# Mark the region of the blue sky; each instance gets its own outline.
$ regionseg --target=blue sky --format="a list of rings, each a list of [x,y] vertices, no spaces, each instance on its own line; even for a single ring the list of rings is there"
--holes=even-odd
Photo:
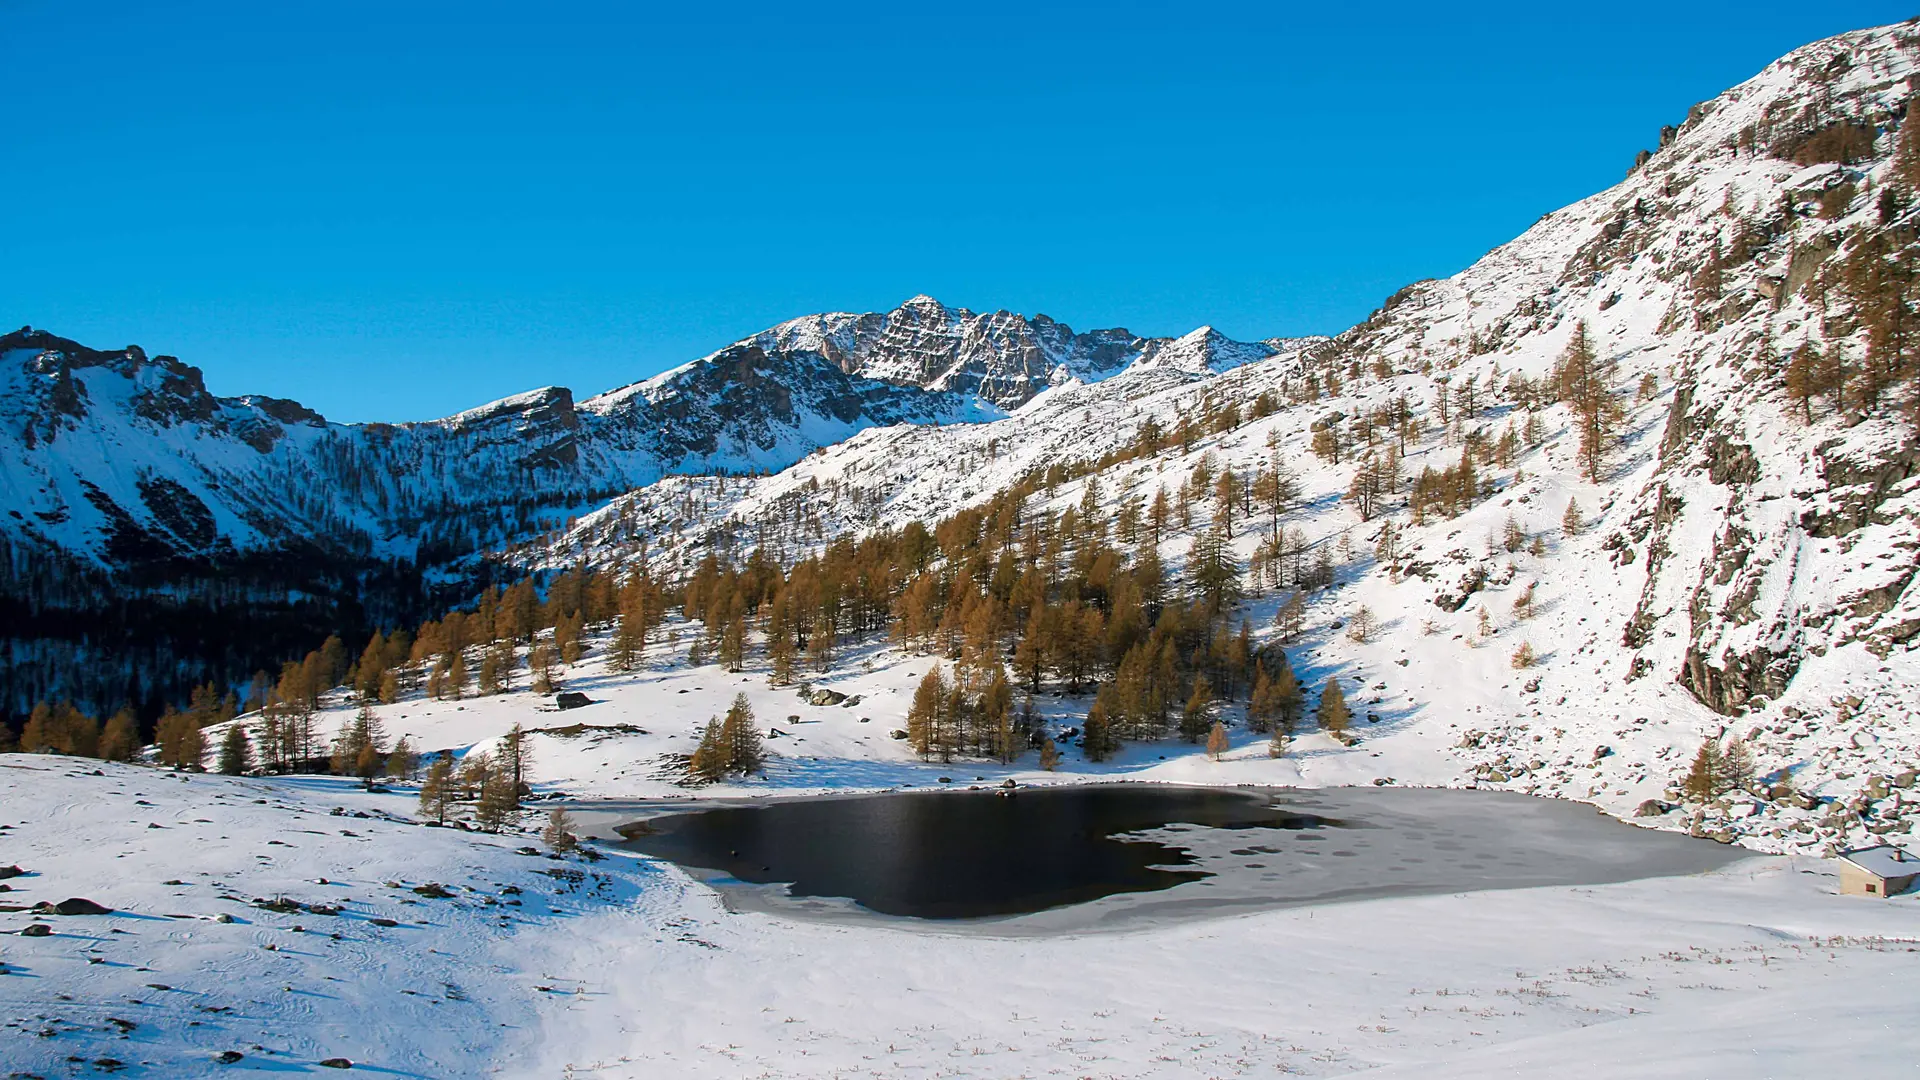
[[[637,5],[606,3],[112,3],[0,0],[0,33],[9,44],[0,109],[8,166],[0,171],[0,322],[40,326],[102,348],[136,343],[203,367],[214,392],[292,396],[339,420],[425,419],[550,382],[587,394],[642,378],[783,319],[818,310],[883,310],[920,291],[960,306],[1045,313],[1074,325],[1173,335],[1207,322],[1238,338],[1343,330],[1407,281],[1454,272],[1550,210],[1612,184],[1663,124],[1810,39],[1911,16],[1910,3],[1597,4],[1547,12],[1548,5],[1314,4]]]

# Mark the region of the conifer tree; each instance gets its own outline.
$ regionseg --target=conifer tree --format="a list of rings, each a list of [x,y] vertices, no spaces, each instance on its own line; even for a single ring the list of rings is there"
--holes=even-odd
[[[1264,664],[1256,664],[1253,685],[1247,710],[1247,722],[1249,730],[1258,733],[1266,733],[1273,728],[1277,712],[1274,696],[1274,684]]]
[[[516,722],[502,738],[500,744],[498,766],[506,778],[514,809],[518,809],[520,793],[525,787],[525,778],[531,758],[531,753],[527,733],[522,725]]]
[[[689,773],[692,778],[700,782],[714,783],[724,779],[730,766],[725,738],[722,729],[721,721],[716,717],[709,720],[698,745],[689,762]]]
[[[1039,754],[1039,764],[1042,769],[1049,772],[1055,771],[1059,765],[1060,757],[1058,749],[1051,737],[1042,742]]]
[[[1216,720],[1211,726],[1208,735],[1206,745],[1206,753],[1210,760],[1217,761],[1230,748],[1230,741],[1224,724]]]
[[[1746,741],[1735,736],[1729,735],[1721,755],[1721,787],[1723,791],[1743,790],[1752,786],[1755,774],[1755,763],[1750,749]]]
[[[159,761],[162,766],[185,771],[203,771],[206,749],[204,733],[190,714],[178,712],[169,708],[163,714],[156,728],[156,738],[160,747]]]
[[[1580,437],[1579,454],[1584,474],[1589,481],[1597,482],[1601,479],[1607,453],[1625,413],[1610,387],[1615,365],[1599,356],[1589,338],[1586,326],[1583,321],[1576,323],[1574,333],[1559,363],[1558,378],[1562,397],[1573,410]]]
[[[431,815],[434,821],[444,824],[452,807],[453,797],[452,760],[450,754],[444,752],[435,756],[428,768],[419,793],[419,799],[423,813]]]
[[[1284,726],[1276,724],[1271,731],[1268,746],[1268,757],[1273,758],[1279,758],[1285,756],[1289,747],[1290,739]]]
[[[1721,793],[1724,774],[1724,768],[1718,743],[1712,737],[1704,740],[1682,782],[1682,790],[1686,796],[1695,801],[1704,803],[1711,800]]]
[[[750,775],[760,772],[763,767],[763,745],[753,712],[744,693],[738,693],[722,722],[721,735],[726,747],[727,771]]]
[[[102,733],[99,744],[99,755],[103,760],[127,762],[132,761],[139,749],[138,728],[135,714],[130,706],[122,706],[108,721]]]
[[[1097,763],[1107,761],[1117,748],[1117,740],[1114,736],[1106,702],[1107,690],[1103,688],[1090,707],[1084,722],[1083,750],[1088,761]]]
[[[547,823],[542,833],[542,839],[553,852],[564,855],[571,853],[579,848],[578,839],[574,832],[574,823],[569,812],[562,808],[556,808],[549,812]]]
[[[1810,343],[1803,343],[1791,354],[1785,373],[1784,388],[1788,397],[1800,405],[1804,423],[1809,425],[1813,423],[1812,399],[1821,392],[1821,364],[1818,350]]]
[[[1561,526],[1564,535],[1571,537],[1579,534],[1584,527],[1585,523],[1583,514],[1575,498],[1570,497],[1562,518]]]
[[[400,780],[412,779],[416,767],[414,754],[408,739],[403,735],[386,756],[386,772],[389,777]]]
[[[1181,735],[1188,743],[1198,743],[1205,736],[1212,721],[1213,694],[1208,679],[1203,675],[1196,678],[1190,695],[1183,710],[1180,728]]]
[[[1345,732],[1350,724],[1350,713],[1337,677],[1330,676],[1322,690],[1316,713],[1316,720],[1321,729],[1335,735]]]
[[[907,715],[908,741],[922,760],[928,760],[933,753],[940,751],[939,728],[947,694],[947,686],[939,664],[934,664],[917,687]]]
[[[498,833],[510,822],[519,806],[517,794],[513,788],[510,776],[502,769],[493,769],[484,774],[480,786],[479,796],[474,809],[475,820],[485,831]]]
[[[218,769],[221,774],[233,776],[244,775],[253,768],[252,751],[245,726],[232,722],[227,727],[221,743],[218,760]]]

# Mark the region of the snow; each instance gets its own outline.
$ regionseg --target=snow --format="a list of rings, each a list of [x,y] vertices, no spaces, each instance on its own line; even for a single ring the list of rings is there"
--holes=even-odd
[[[884,380],[1007,379],[1014,408],[941,413],[970,423],[869,425],[807,412],[780,433],[717,437],[712,451],[663,462],[641,441],[609,448],[593,467],[644,485],[508,557],[524,569],[622,565],[643,532],[661,569],[684,568],[804,509],[822,524],[797,547],[980,505],[1039,468],[1098,459],[1129,444],[1139,426],[1282,390],[1324,348],[1367,364],[1337,392],[1097,473],[1100,513],[1180,483],[1203,460],[1244,474],[1280,456],[1299,472],[1304,496],[1281,523],[1343,559],[1335,587],[1311,598],[1305,634],[1283,644],[1307,688],[1340,678],[1355,713],[1356,746],[1307,733],[1280,759],[1237,724],[1220,762],[1181,742],[1130,744],[1111,762],[923,764],[890,735],[932,658],[873,642],[851,644],[818,683],[862,698],[852,707],[806,705],[755,661],[742,673],[686,660],[697,625],[675,621],[639,673],[606,671],[603,639],[562,678],[597,703],[559,715],[530,693],[380,706],[385,729],[423,751],[484,752],[516,722],[532,729],[532,778],[539,795],[661,804],[942,786],[1104,782],[1488,788],[1585,802],[1639,824],[1735,841],[1756,855],[1724,872],[1626,883],[1377,900],[1167,922],[1118,933],[1004,937],[987,930],[734,913],[679,870],[621,852],[592,867],[515,854],[523,841],[411,825],[412,793],[364,794],[326,779],[221,779],[15,756],[0,758],[0,853],[33,869],[6,901],[92,896],[125,914],[57,919],[53,938],[7,938],[0,1045],[20,1067],[64,1074],[68,1056],[121,1058],[154,1076],[190,1074],[222,1048],[304,1064],[335,1053],[413,1074],[633,1076],[1177,1076],[1263,1073],[1494,1076],[1582,1069],[1611,1076],[1910,1072],[1920,1038],[1907,1013],[1919,987],[1920,901],[1839,898],[1826,855],[1910,836],[1916,812],[1920,482],[1899,470],[1914,433],[1907,418],[1798,417],[1762,363],[1826,332],[1803,294],[1765,301],[1760,287],[1827,232],[1872,224],[1867,197],[1833,222],[1802,215],[1750,264],[1728,269],[1722,312],[1694,324],[1687,280],[1700,255],[1784,195],[1837,181],[1884,182],[1886,161],[1811,170],[1736,149],[1744,126],[1821,101],[1890,116],[1914,74],[1911,50],[1891,28],[1811,45],[1719,98],[1623,184],[1556,212],[1457,276],[1417,284],[1341,339],[1229,343],[1205,329],[1169,342],[962,311],[917,298],[888,315],[811,315],[734,345],[784,348]],[[1597,483],[1583,478],[1566,409],[1541,409],[1546,438],[1497,470],[1497,493],[1458,518],[1416,524],[1396,505],[1403,571],[1371,557],[1380,529],[1341,500],[1354,468],[1303,453],[1313,421],[1410,397],[1423,418],[1450,387],[1548,372],[1580,320],[1633,389],[1622,444]],[[143,468],[203,493],[256,469],[257,450],[223,435],[144,421],[61,430],[58,461],[11,451],[0,470],[7,506],[74,513],[30,528],[80,550],[98,530],[79,481],[135,507]],[[414,511],[445,491],[486,494],[513,463],[498,455],[472,464],[422,426],[395,439],[433,484],[375,470],[360,503],[331,510],[370,529],[383,499]],[[772,737],[767,775],[694,791],[679,783],[699,729],[744,692]],[[1683,806],[1673,787],[1704,738],[1742,737],[1774,791]],[[296,493],[322,486],[305,462],[359,453],[341,428],[289,425],[269,456]],[[580,405],[584,418],[645,417],[653,396],[696,383],[721,354]],[[1791,671],[1761,693],[1707,706],[1678,682],[1698,665],[1728,676],[1746,662]],[[85,368],[90,408],[120,416],[155,374]],[[340,916],[275,915],[217,896],[238,897],[352,898]],[[1462,447],[1429,428],[1407,453],[1407,471],[1458,462]],[[1089,702],[1048,692],[1035,702],[1052,730],[1077,725]],[[555,894],[554,867],[600,874],[598,895]],[[1247,605],[1259,642],[1278,643],[1271,589]],[[661,477],[671,467],[783,468],[755,478]],[[1088,482],[1075,479],[1028,504],[1055,511],[1081,502]],[[1453,612],[1432,602],[1479,571],[1486,582]],[[1481,426],[1495,437],[1521,416],[1497,399]],[[458,900],[427,900],[387,882],[447,884]],[[1382,624],[1363,641],[1347,633],[1362,606]],[[1265,523],[1253,521],[1234,540],[1245,561]],[[39,400],[24,367],[6,400]],[[1583,529],[1559,528],[1569,497],[1585,510]],[[354,710],[334,699],[322,719],[335,731]],[[244,536],[246,516],[220,508],[222,531]],[[1753,451],[1754,476],[1731,476],[1740,447]],[[1501,542],[1509,519],[1540,549]],[[1185,541],[1174,539],[1159,554],[1177,573]],[[502,923],[507,884],[527,899]],[[107,1017],[138,1022],[122,1041]]]
[[[1920,859],[1899,846],[1886,845],[1842,853],[1840,857],[1863,870],[1883,878],[1896,878],[1920,875]]]
[[[371,795],[329,778],[237,779],[51,758],[0,756],[1,851],[29,871],[1,898],[19,905],[83,895],[117,910],[111,916],[44,916],[53,936],[5,938],[0,1056],[12,1069],[52,1076],[107,1057],[125,1064],[124,1076],[174,1077],[309,1069],[324,1057],[406,1075],[658,1077],[1186,1076],[1263,1074],[1500,1076],[1578,1060],[1622,1078],[1715,1074],[1733,1062],[1754,1075],[1804,1075],[1811,1065],[1869,1076],[1907,1071],[1920,1041],[1905,1012],[1920,984],[1920,905],[1839,897],[1828,863],[1789,857],[1756,857],[1711,874],[1623,883],[1335,903],[1233,916],[1176,918],[1117,932],[1008,937],[970,926],[807,920],[731,911],[678,869],[614,849],[598,864],[517,854],[531,840],[410,825],[411,791]],[[264,910],[255,899],[339,906],[340,914]],[[0,929],[17,930],[35,916],[0,914]],[[440,900],[412,892],[432,882],[453,895]],[[246,1055],[232,1066],[213,1061],[227,1049]],[[547,872],[581,872],[575,887]]]

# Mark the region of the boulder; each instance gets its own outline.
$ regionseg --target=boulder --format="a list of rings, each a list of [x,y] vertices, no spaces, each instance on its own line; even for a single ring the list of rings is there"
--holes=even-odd
[[[20,931],[20,936],[27,937],[43,937],[52,935],[52,927],[43,923],[31,923]]]
[[[840,704],[847,700],[847,695],[825,688],[816,688],[807,694],[806,699],[809,704],[816,706],[830,706]]]
[[[352,1064],[349,1059],[341,1057],[336,1057],[323,1060],[317,1063],[321,1067],[336,1069],[352,1069]]]
[[[27,872],[17,865],[8,865],[6,866],[0,866],[0,880],[3,880],[24,875]]]
[[[63,916],[96,915],[110,914],[114,910],[85,898],[73,897],[61,901],[56,904],[43,905],[47,910]]]
[[[592,700],[583,693],[575,691],[567,691],[556,694],[555,701],[557,708],[563,711],[586,706],[592,704]]]
[[[1634,817],[1639,818],[1660,816],[1666,814],[1672,809],[1671,805],[1656,799],[1648,799],[1640,803],[1634,812]]]

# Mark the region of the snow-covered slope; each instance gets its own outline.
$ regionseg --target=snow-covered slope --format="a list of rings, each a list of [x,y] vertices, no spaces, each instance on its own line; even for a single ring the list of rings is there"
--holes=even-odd
[[[1078,334],[1044,317],[974,316],[921,297],[888,314],[817,316],[790,322],[644,382],[578,402],[566,388],[548,386],[428,423],[336,425],[294,402],[262,397],[215,398],[191,366],[132,348],[106,353],[30,328],[0,337],[0,547],[11,567],[4,599],[32,612],[62,611],[33,634],[18,627],[0,711],[22,712],[38,698],[74,698],[99,711],[127,697],[153,705],[206,678],[231,683],[304,648],[298,638],[415,620],[470,595],[475,556],[550,529],[622,492],[680,473],[751,473],[782,469],[813,451],[873,427],[987,421],[1051,386],[1096,380],[1132,365],[1204,373],[1272,354],[1272,345],[1235,343],[1205,329],[1178,339],[1141,339],[1120,330]],[[154,629],[184,618],[213,627],[194,656]],[[130,667],[89,653],[86,639],[129,639]],[[129,597],[152,612],[101,609],[106,596]]]
[[[1785,858],[1745,860],[1717,873],[1593,887],[1545,888],[1329,904],[1227,917],[1170,917],[1120,933],[1009,936],[872,921],[810,922],[730,910],[675,868],[614,849],[597,864],[520,853],[535,837],[425,828],[411,822],[412,790],[370,795],[330,779],[239,779],[0,754],[0,851],[25,871],[0,898],[0,931],[47,926],[48,936],[8,936],[0,962],[0,1060],[14,1075],[160,1078],[278,1074],[331,1075],[343,1060],[355,1075],[653,1078],[1086,1075],[1164,1079],[1205,1074],[1517,1076],[1563,1071],[1570,1060],[1617,1078],[1717,1075],[1730,1061],[1757,1075],[1904,1075],[1920,1047],[1912,1024],[1914,904],[1840,897],[1821,863]],[[115,909],[108,915],[39,915],[27,909],[76,896]]]
[[[1375,744],[1400,737],[1450,743],[1459,782],[1510,785],[1661,815],[1669,785],[1703,738],[1728,732],[1750,740],[1765,775],[1835,799],[1812,815],[1786,801],[1721,805],[1667,823],[1777,845],[1853,842],[1907,828],[1915,760],[1920,502],[1911,383],[1898,384],[1879,401],[1787,398],[1786,359],[1805,343],[1865,376],[1870,337],[1842,270],[1862,245],[1911,238],[1915,211],[1878,194],[1899,187],[1896,156],[1917,44],[1904,26],[1849,34],[1801,49],[1713,101],[1701,103],[1621,185],[1553,214],[1458,275],[1405,288],[1368,321],[1328,343],[1307,342],[1213,375],[1192,364],[1138,364],[1103,382],[1060,386],[994,424],[869,430],[770,477],[723,483],[684,477],[626,495],[549,543],[517,554],[527,565],[620,564],[643,536],[661,564],[685,568],[713,549],[741,554],[771,536],[788,556],[846,534],[942,518],[1061,464],[1094,463],[1130,445],[1149,417],[1167,430],[1239,407],[1236,425],[1095,472],[1101,516],[1180,487],[1200,462],[1247,477],[1279,458],[1300,473],[1304,491],[1280,524],[1338,558],[1337,586],[1313,598],[1313,629],[1293,653],[1311,683],[1336,673],[1379,688]],[[1575,412],[1552,391],[1553,373],[1578,325],[1586,327],[1623,414],[1597,477],[1587,477]],[[1404,402],[1418,429],[1406,438],[1400,479],[1366,520],[1344,496],[1369,445],[1352,422]],[[1488,493],[1458,517],[1412,514],[1411,478],[1455,465],[1471,443]],[[1843,124],[1878,133],[1852,163],[1807,166],[1782,156]],[[1355,443],[1338,461],[1308,455],[1312,429],[1332,423]],[[1032,510],[1083,505],[1086,480],[1033,496]],[[1364,605],[1384,627],[1360,643],[1339,630]],[[1236,548],[1245,566],[1266,530],[1243,518]],[[1271,590],[1250,608],[1264,638],[1278,598]],[[1399,439],[1391,424],[1372,435],[1375,459]],[[1166,542],[1161,559],[1178,568],[1185,536]],[[1524,642],[1539,660],[1523,672],[1510,659]],[[1376,546],[1387,525],[1397,534],[1397,559]],[[1259,418],[1250,406],[1265,393],[1283,406]],[[1562,527],[1569,500],[1581,509],[1575,528]]]

